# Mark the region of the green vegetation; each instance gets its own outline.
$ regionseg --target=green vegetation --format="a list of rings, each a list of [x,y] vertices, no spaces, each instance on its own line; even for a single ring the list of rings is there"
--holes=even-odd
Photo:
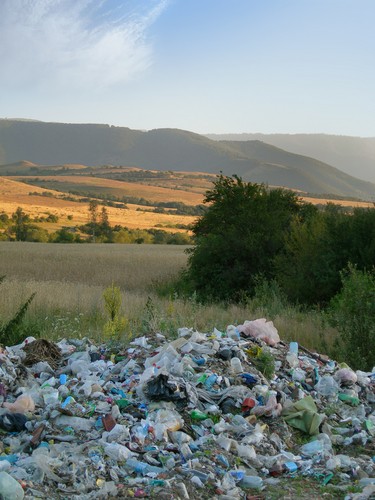
[[[301,203],[295,194],[289,191],[280,189],[271,190],[262,185],[243,182],[239,177],[228,178],[220,175],[211,190],[206,193],[205,203],[210,204],[206,212],[192,228],[196,239],[196,246],[190,253],[188,270],[185,279],[191,290],[196,290],[200,300],[223,300],[238,301],[248,295],[253,296],[259,274],[268,280],[274,278],[273,260],[283,249],[285,235],[290,229],[293,220],[297,217],[303,221],[314,213],[314,207]]]
[[[374,365],[375,339],[375,283],[373,267],[375,262],[375,209],[356,209],[346,212],[329,203],[323,212],[309,204],[300,203],[292,193],[279,189],[271,190],[262,185],[246,183],[236,176],[230,178],[220,175],[211,191],[207,192],[205,202],[210,204],[206,212],[193,227],[197,245],[189,250],[188,265],[178,285],[179,290],[189,294],[195,291],[202,302],[218,301],[241,302],[252,300],[265,301],[267,296],[272,306],[288,308],[288,303],[293,303],[295,307],[326,308],[330,301],[330,322],[342,335],[338,342],[341,347],[341,354],[358,369],[364,361],[368,370]],[[349,274],[343,274],[349,264]]]
[[[22,327],[23,327],[22,322],[28,308],[35,296],[35,292],[30,295],[30,296],[18,309],[13,315],[6,323],[0,324],[0,343],[3,345],[13,345],[21,342],[24,338],[25,333]],[[0,276],[0,285],[4,280],[6,276]]]
[[[348,270],[341,272],[342,288],[338,294],[332,299],[327,314],[328,321],[332,326],[336,327],[340,334],[336,342],[337,356],[348,363],[362,370],[372,370],[374,363],[375,341],[375,268],[370,272],[366,272],[360,271],[353,266],[349,266]]]
[[[118,340],[125,330],[127,326],[128,322],[127,318],[126,318],[119,313],[121,313],[122,297],[120,288],[116,286],[112,282],[112,285],[104,290],[103,295],[104,303],[104,307],[109,317],[108,321],[104,324],[104,332],[105,338],[113,340]]]

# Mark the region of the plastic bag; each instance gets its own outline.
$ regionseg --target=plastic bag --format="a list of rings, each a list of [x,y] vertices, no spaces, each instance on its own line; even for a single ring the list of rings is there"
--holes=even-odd
[[[277,330],[274,325],[272,321],[268,321],[264,318],[261,318],[253,321],[245,321],[244,324],[237,327],[238,331],[243,334],[249,336],[259,339],[263,341],[270,346],[274,346],[281,341]]]
[[[349,368],[341,368],[334,374],[334,378],[339,384],[344,385],[348,384],[355,383],[357,382],[358,378],[355,372]]]
[[[283,410],[282,414],[286,422],[293,427],[303,431],[311,435],[317,434],[319,430],[319,426],[323,421],[325,417],[324,415],[318,414],[316,404],[311,396],[307,396],[288,407]]]
[[[336,396],[338,392],[339,388],[339,386],[336,381],[332,376],[328,375],[324,375],[324,376],[320,378],[318,382],[315,386],[315,390],[321,395],[327,397],[329,397]]]
[[[33,412],[35,409],[35,404],[31,396],[30,396],[26,394],[22,394],[12,403],[3,402],[3,406],[13,413],[24,413],[28,411]]]
[[[10,413],[6,414],[0,415],[0,428],[8,432],[19,432],[25,429],[25,425],[28,419],[24,414],[20,413]]]
[[[157,400],[172,401],[176,401],[180,400],[187,399],[185,388],[180,385],[177,381],[172,380],[168,375],[162,373],[157,376],[149,380],[147,384],[147,393],[150,399]]]

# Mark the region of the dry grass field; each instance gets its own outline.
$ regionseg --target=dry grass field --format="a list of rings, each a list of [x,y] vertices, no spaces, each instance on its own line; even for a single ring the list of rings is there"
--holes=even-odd
[[[33,184],[50,189],[66,192],[73,191],[82,191],[99,194],[108,194],[120,198],[124,196],[132,196],[140,198],[144,198],[151,202],[177,201],[189,205],[196,205],[202,202],[202,194],[196,193],[186,190],[176,188],[176,182],[172,188],[170,188],[140,183],[134,183],[96,177],[76,175],[66,176],[38,176],[39,181],[33,181]],[[17,181],[21,181],[26,177],[18,176],[10,178]]]
[[[64,226],[82,225],[88,222],[88,204],[77,201],[70,201],[54,197],[41,196],[42,192],[49,192],[55,196],[61,196],[59,192],[49,189],[41,188],[0,176],[0,210],[10,215],[20,206],[32,217],[43,216],[51,213],[59,217],[59,224],[40,224],[51,232]],[[128,209],[123,209],[111,207],[107,207],[110,224],[114,225],[118,224],[133,229],[149,229],[161,225],[163,229],[175,232],[180,231],[173,226],[180,224],[188,225],[195,221],[195,216],[156,213],[149,211],[151,207],[143,207],[139,205],[128,204]],[[133,196],[138,196],[137,192],[133,190]],[[29,195],[35,192],[40,195]],[[68,216],[74,217],[69,221]]]
[[[0,242],[0,276],[6,275],[6,279],[0,286],[0,323],[9,319],[32,293],[37,292],[27,314],[26,321],[31,327],[30,333],[54,338],[87,336],[97,340],[102,339],[103,326],[107,318],[103,306],[103,291],[113,283],[122,289],[122,314],[129,320],[126,335],[139,336],[152,331],[159,331],[167,335],[176,335],[178,327],[188,326],[204,332],[212,332],[214,327],[223,330],[230,324],[241,324],[246,320],[264,317],[274,322],[283,340],[296,340],[307,347],[319,350],[322,335],[332,340],[334,336],[334,331],[323,330],[319,315],[302,313],[292,308],[282,309],[270,299],[267,305],[226,305],[222,304],[204,305],[197,303],[194,298],[182,299],[173,294],[164,298],[156,294],[156,286],[171,282],[187,263],[186,247],[169,245],[59,244],[16,242]]]

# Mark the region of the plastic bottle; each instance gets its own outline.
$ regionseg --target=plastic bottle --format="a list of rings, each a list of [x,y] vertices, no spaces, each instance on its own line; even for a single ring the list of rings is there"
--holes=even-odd
[[[231,360],[231,368],[234,374],[239,374],[243,372],[243,370],[241,362],[239,358],[237,357],[233,357]]]
[[[206,388],[210,390],[216,382],[217,378],[217,376],[216,374],[212,374],[205,380],[204,384]]]
[[[24,492],[19,482],[6,472],[2,471],[0,474],[0,497],[4,500],[22,500],[24,497]]]
[[[198,420],[198,421],[207,419],[208,418],[209,418],[207,413],[205,413],[199,410],[192,410],[190,414],[191,418],[194,420]]]
[[[289,347],[289,353],[293,354],[297,356],[298,356],[298,342],[290,342]]]
[[[153,466],[145,462],[138,461],[138,460],[133,458],[129,458],[126,462],[127,467],[128,467],[133,470],[137,473],[139,474],[146,475],[149,473],[154,473],[159,474],[164,473],[165,469],[161,467]]]
[[[245,475],[238,484],[242,487],[245,488],[261,489],[263,486],[263,479],[258,476],[251,476]]]

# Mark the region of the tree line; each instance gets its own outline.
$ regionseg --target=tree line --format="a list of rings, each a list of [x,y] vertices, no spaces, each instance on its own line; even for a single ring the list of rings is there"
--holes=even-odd
[[[20,206],[9,216],[4,212],[0,212],[0,241],[19,241],[65,243],[96,243],[159,244],[167,244],[188,245],[192,244],[192,237],[186,232],[168,232],[157,228],[145,229],[132,229],[119,225],[111,225],[109,219],[108,212],[105,206],[100,207],[99,202],[95,200],[90,200],[88,208],[88,220],[86,224],[69,227],[63,227],[53,232],[49,232],[37,223],[52,222],[56,223],[60,220],[57,215],[49,213],[45,216],[39,216],[32,219]],[[68,219],[72,220],[73,216],[69,215]]]

